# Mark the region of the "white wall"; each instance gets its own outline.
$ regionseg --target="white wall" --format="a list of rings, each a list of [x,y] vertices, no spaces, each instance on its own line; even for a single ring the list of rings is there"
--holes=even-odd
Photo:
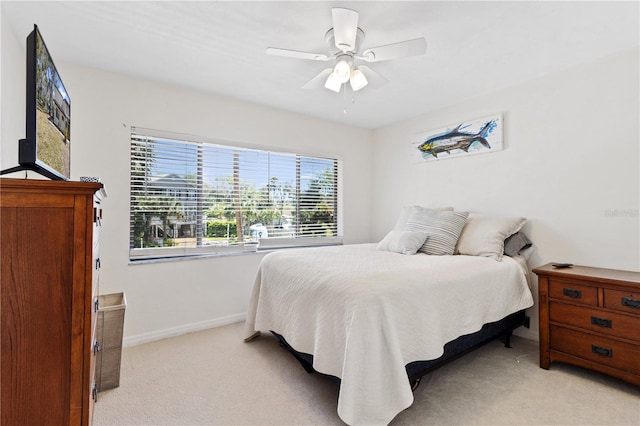
[[[375,131],[372,235],[375,241],[381,239],[392,227],[401,205],[453,206],[458,210],[468,210],[529,218],[524,230],[534,242],[535,250],[528,263],[533,267],[552,261],[640,271],[640,233],[638,212],[640,189],[639,134],[639,65],[638,48],[601,60],[427,114]],[[415,163],[410,158],[411,135],[502,112],[504,119],[504,150],[495,153]],[[537,334],[537,309],[533,309],[532,331]],[[538,291],[534,277],[534,292]]]
[[[186,331],[243,320],[258,264],[264,254],[254,254],[137,265],[130,265],[128,261],[129,227],[129,137],[131,125],[274,147],[304,153],[336,156],[343,160],[344,180],[344,243],[368,242],[370,229],[369,217],[361,213],[369,211],[371,187],[370,131],[333,123],[221,97],[55,61],[72,100],[72,130],[71,172],[73,180],[83,176],[99,176],[105,185],[108,196],[104,203],[105,213],[101,235],[101,256],[100,293],[104,294],[125,291],[128,303],[125,319],[125,343],[136,343]],[[2,106],[11,105],[12,109],[2,108],[2,169],[17,163],[17,139],[24,137],[24,114],[14,112],[24,110],[24,52],[6,24],[2,26]]]
[[[3,170],[18,165],[18,140],[25,137],[25,85],[24,81],[25,75],[25,52],[20,46],[16,38],[9,28],[6,18],[3,14],[0,18],[0,50],[1,54],[0,63],[0,141],[0,169]]]

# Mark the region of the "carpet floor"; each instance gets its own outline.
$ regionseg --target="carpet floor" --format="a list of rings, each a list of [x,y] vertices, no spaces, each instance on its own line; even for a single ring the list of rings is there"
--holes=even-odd
[[[318,374],[307,374],[294,358],[280,346],[275,338],[266,334],[248,343],[243,342],[244,322],[123,349],[119,387],[99,393],[94,412],[94,425],[343,425],[337,414],[338,385]],[[538,343],[514,336],[510,350],[497,340],[425,376],[415,393],[413,405],[396,416],[390,425],[640,425],[640,388],[611,377],[576,367],[554,363],[549,371],[538,368]]]

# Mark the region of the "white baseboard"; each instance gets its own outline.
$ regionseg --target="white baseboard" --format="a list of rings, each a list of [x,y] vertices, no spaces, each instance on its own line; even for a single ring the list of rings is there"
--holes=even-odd
[[[134,346],[181,335],[240,322],[245,321],[246,313],[241,313],[239,314],[231,315],[226,317],[218,318],[200,322],[170,328],[131,336],[123,337],[123,347]]]
[[[535,341],[539,341],[539,333],[531,331],[530,329],[523,327],[519,327],[513,331],[513,334],[520,337],[531,340]]]

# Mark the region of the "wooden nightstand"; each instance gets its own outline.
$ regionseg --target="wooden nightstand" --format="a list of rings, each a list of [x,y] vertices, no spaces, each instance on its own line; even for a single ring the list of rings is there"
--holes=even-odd
[[[548,370],[552,361],[572,364],[598,371],[624,380],[640,386],[640,272],[636,272],[579,266],[557,269],[548,264],[532,270],[538,275],[540,347],[540,367]]]

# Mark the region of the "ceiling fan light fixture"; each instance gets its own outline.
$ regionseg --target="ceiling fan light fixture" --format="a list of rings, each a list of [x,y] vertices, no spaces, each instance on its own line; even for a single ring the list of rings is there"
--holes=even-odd
[[[350,78],[350,84],[353,90],[353,91],[357,91],[365,87],[368,83],[368,82],[365,76],[362,72],[362,71],[356,68],[352,72]]]
[[[339,93],[342,85],[343,83],[335,74],[335,72],[332,72],[328,77],[325,83],[324,87],[337,93]]]
[[[358,27],[359,15],[357,11],[344,8],[336,7],[331,9],[333,26],[325,34],[325,40],[329,48],[329,54],[317,53],[272,47],[265,49],[268,55],[320,61],[333,61],[333,66],[324,69],[302,87],[306,89],[324,87],[336,93],[340,93],[343,86],[349,82],[353,91],[358,91],[365,87],[377,88],[389,81],[359,61],[378,62],[404,57],[422,55],[426,53],[427,42],[424,37],[373,47],[361,52],[361,47],[365,37],[364,31]]]
[[[351,73],[351,66],[348,60],[344,59],[340,59],[336,64],[334,68],[334,72],[333,73],[336,77],[341,83],[345,83],[349,80]]]

